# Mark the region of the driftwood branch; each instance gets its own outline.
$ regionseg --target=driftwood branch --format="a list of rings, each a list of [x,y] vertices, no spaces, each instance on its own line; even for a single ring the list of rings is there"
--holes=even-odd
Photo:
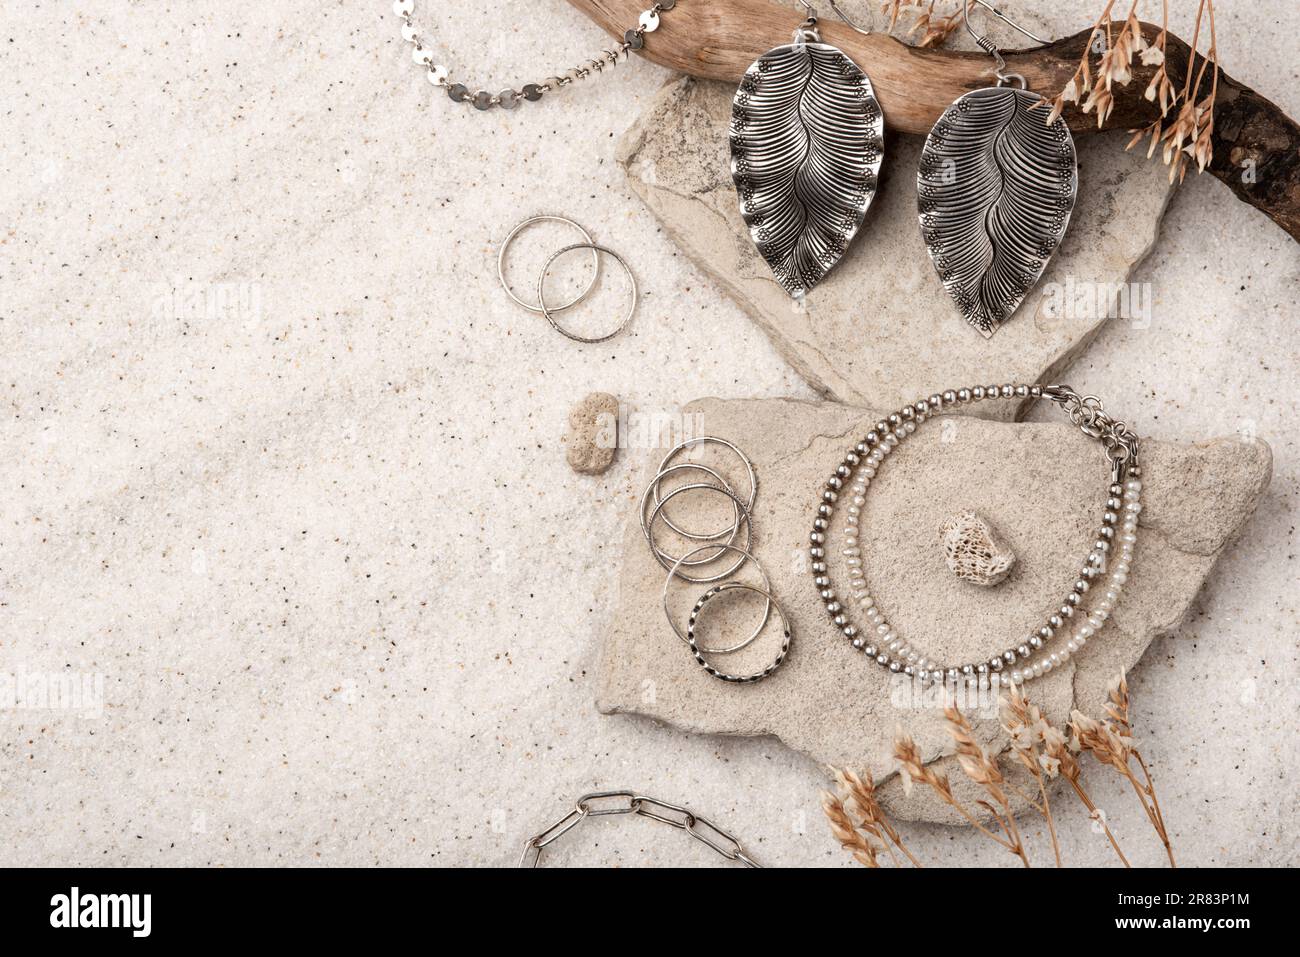
[[[1260,210],[1300,242],[1300,127],[1272,102],[1226,74],[1219,75],[1212,163],[1206,168],[1227,185],[1238,198]],[[862,34],[845,25],[825,18],[818,23],[824,39],[844,50],[869,74],[889,126],[901,132],[924,134],[955,99],[967,91],[993,83],[993,62],[985,54],[913,48],[885,34]],[[802,17],[794,8],[767,0],[684,0],[663,16],[658,31],[647,36],[642,54],[657,64],[698,77],[737,82],[751,62],[771,47],[788,42]],[[1090,39],[1090,29],[1047,45],[1004,54],[1010,71],[1024,75],[1030,89],[1053,97],[1070,80]],[[1114,89],[1115,107],[1103,129],[1144,127],[1158,116],[1158,107],[1142,98],[1154,68],[1134,62],[1132,82]],[[569,0],[617,38],[635,23],[647,0]],[[1186,42],[1170,34],[1167,46],[1167,72],[1176,90],[1182,87],[1190,50]],[[1096,119],[1071,106],[1064,116],[1077,135],[1097,130]],[[1144,23],[1146,39],[1154,42],[1160,28]]]

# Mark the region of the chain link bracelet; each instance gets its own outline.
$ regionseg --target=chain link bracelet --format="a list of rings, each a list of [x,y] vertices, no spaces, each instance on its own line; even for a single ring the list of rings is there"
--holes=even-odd
[[[1068,661],[1104,625],[1114,608],[1127,581],[1136,541],[1141,489],[1137,436],[1123,423],[1107,415],[1096,396],[1081,396],[1067,386],[1013,385],[967,387],[929,396],[888,415],[851,448],[824,486],[810,538],[811,574],[829,618],[854,647],[889,671],[920,680],[925,685],[937,683],[986,689],[1037,677]],[[1044,623],[1001,653],[983,661],[944,665],[930,659],[901,639],[868,592],[859,537],[867,491],[884,459],[923,422],[945,409],[994,398],[1048,399],[1057,403],[1084,434],[1101,442],[1111,467],[1107,499],[1098,534],[1071,589],[1059,609],[1049,615]],[[828,564],[830,524],[842,495],[848,500],[842,531],[841,557],[848,573],[848,590],[842,594],[833,587]],[[849,617],[854,610],[866,619],[865,630]],[[1058,636],[1064,637],[1050,651],[1047,644]],[[1084,609],[1085,595],[1091,607]]]
[[[428,81],[435,86],[445,88],[450,99],[459,103],[470,103],[478,110],[485,111],[495,107],[509,110],[517,107],[522,99],[535,103],[547,94],[615,66],[632,51],[643,49],[646,35],[659,29],[660,13],[672,10],[678,0],[661,0],[640,14],[637,26],[625,32],[623,40],[615,49],[603,51],[600,56],[543,81],[525,84],[519,89],[507,88],[495,94],[481,89],[473,92],[463,83],[450,81],[448,67],[434,62],[433,52],[425,46],[423,31],[413,22],[414,0],[397,0],[393,4],[394,13],[402,20],[401,35],[403,40],[413,46],[412,59],[417,65],[425,67]]]
[[[537,867],[544,848],[589,817],[635,814],[686,831],[690,836],[730,861],[739,862],[750,868],[760,867],[744,850],[738,839],[728,832],[686,808],[630,791],[591,792],[579,798],[573,809],[545,830],[527,841],[518,867]]]

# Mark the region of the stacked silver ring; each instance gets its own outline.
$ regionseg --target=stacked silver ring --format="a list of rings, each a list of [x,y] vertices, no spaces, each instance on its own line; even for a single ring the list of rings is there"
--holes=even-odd
[[[769,576],[750,550],[753,534],[751,513],[757,496],[757,477],[751,461],[734,443],[712,436],[702,436],[683,441],[666,454],[640,499],[639,516],[642,532],[657,562],[667,570],[663,592],[663,608],[672,632],[689,647],[695,660],[713,677],[732,683],[753,683],[769,676],[781,666],[788,653],[792,635],[787,615],[772,594]],[[737,589],[753,592],[765,599],[762,620],[747,637],[727,647],[704,647],[697,638],[696,628],[700,615],[714,596]],[[693,491],[724,495],[734,512],[731,525],[714,531],[694,532],[684,528],[670,519],[665,508],[676,496]],[[736,653],[755,641],[768,625],[773,607],[782,623],[783,638],[781,648],[772,662],[758,672],[739,674],[723,671],[711,663],[705,656]],[[674,458],[690,447],[712,443],[731,450],[745,466],[749,483],[749,495],[743,499],[717,470],[701,464],[688,462],[672,464]],[[713,585],[694,603],[685,632],[674,618],[669,607],[669,589],[674,579],[690,583]],[[685,540],[702,543],[679,556],[670,555],[656,540],[655,527],[659,521]],[[663,493],[660,485],[667,476],[688,471],[696,471],[714,480],[688,483]],[[748,563],[753,563],[762,579],[762,587],[730,579]],[[709,567],[716,564],[725,566],[718,572]],[[744,527],[742,544],[736,543]],[[687,567],[699,572],[686,572]]]
[[[498,253],[497,272],[500,283],[512,301],[529,312],[542,315],[554,329],[571,340],[586,344],[600,343],[612,338],[624,330],[634,315],[639,299],[639,294],[635,277],[628,263],[617,253],[605,246],[595,243],[589,232],[573,220],[555,215],[537,215],[522,221],[508,233]],[[616,328],[605,334],[594,337],[583,336],[567,328],[558,321],[557,315],[583,302],[595,288],[600,274],[600,258],[602,254],[612,257],[624,270],[631,288],[631,301],[627,312]],[[524,300],[512,290],[505,276],[505,265],[508,251],[519,234],[529,227],[540,222],[554,222],[570,226],[583,237],[583,241],[567,245],[554,252],[545,262],[537,282],[537,300],[534,304]],[[581,250],[591,250],[593,270],[590,280],[584,288],[568,301],[557,305],[547,303],[545,297],[545,281],[554,263],[564,255]]]

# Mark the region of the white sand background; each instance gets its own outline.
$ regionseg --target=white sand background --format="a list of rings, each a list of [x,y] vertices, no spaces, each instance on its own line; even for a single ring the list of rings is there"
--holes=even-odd
[[[669,74],[641,61],[514,114],[457,109],[413,67],[388,2],[5,3],[0,25],[0,460],[0,673],[103,677],[103,709],[0,711],[0,864],[513,864],[524,841],[583,791],[626,786],[686,804],[734,831],[764,864],[846,865],[816,806],[824,771],[772,741],[699,738],[593,710],[593,665],[617,574],[610,558],[636,493],[625,456],[601,479],[573,475],[560,442],[568,407],[589,389],[611,390],[639,412],[667,412],[694,396],[812,396],[747,319],[664,238],[613,162],[613,144]],[[1191,179],[1172,204],[1159,246],[1138,274],[1155,296],[1149,328],[1116,321],[1067,376],[1155,437],[1180,441],[1253,431],[1274,447],[1276,476],[1259,511],[1177,632],[1155,644],[1132,677],[1137,720],[1182,864],[1295,864],[1297,553],[1297,287],[1300,246],[1208,176]],[[570,214],[631,259],[646,293],[629,335],[580,349],[504,299],[494,273],[495,243],[525,214],[543,210]],[[596,52],[606,38],[567,3],[502,0],[488,16],[472,4],[417,5],[439,58],[473,86],[537,80]],[[1300,116],[1300,7],[1286,1],[1218,0],[1220,44],[1227,69]],[[713,864],[709,851],[651,822],[604,818],[568,835],[547,858],[553,863]],[[1159,865],[1161,850],[1120,783],[1094,774],[1095,793],[1133,861]],[[929,864],[1008,863],[992,844],[960,829],[909,827],[912,847]],[[1107,843],[1069,806],[1061,830],[1070,863],[1113,864]],[[538,264],[544,241],[521,247],[520,276]],[[613,275],[597,309],[619,308]],[[1081,26],[1101,3],[1079,4]]]

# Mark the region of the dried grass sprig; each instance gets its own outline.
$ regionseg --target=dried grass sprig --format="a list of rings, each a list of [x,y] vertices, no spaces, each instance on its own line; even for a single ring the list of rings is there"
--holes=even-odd
[[[955,796],[946,773],[925,764],[918,748],[912,738],[898,729],[894,745],[894,757],[898,764],[905,792],[910,793],[914,784],[919,783],[933,790],[942,802],[955,810],[974,828],[1020,858],[1027,867],[1028,863],[1022,847],[1003,834],[998,834],[984,826]]]
[[[829,792],[822,791],[822,808],[829,822],[833,834],[843,847],[851,853],[854,859],[866,867],[879,868],[878,851],[871,841],[858,831],[856,824],[846,808],[844,800]]]
[[[1008,695],[1000,701],[1004,729],[1009,733],[1013,753],[1018,761],[1034,778],[1038,786],[1041,804],[1023,795],[1044,817],[1050,834],[1056,866],[1062,866],[1059,842],[1046,786],[1046,779],[1059,772],[1060,760],[1039,753],[1039,748],[1050,728],[1037,706],[1028,702],[1019,686],[1012,684]]]
[[[998,823],[999,833],[986,826],[957,797],[945,772],[926,764],[914,740],[899,727],[895,737],[894,752],[905,792],[910,795],[915,783],[926,786],[976,830],[1016,856],[1025,867],[1030,866],[1024,843],[1010,805],[1009,794],[1021,797],[1046,819],[1058,868],[1063,863],[1046,782],[1058,776],[1065,778],[1095,824],[1100,826],[1123,866],[1130,866],[1100,809],[1083,786],[1078,754],[1087,751],[1102,765],[1113,769],[1128,779],[1164,846],[1171,866],[1177,866],[1151,774],[1133,739],[1130,693],[1123,674],[1108,690],[1105,722],[1093,719],[1075,710],[1065,727],[1071,737],[1049,723],[1017,686],[1010,685],[999,703],[1003,729],[1009,734],[1014,759],[1034,777],[1039,793],[1037,801],[1005,777],[997,762],[974,737],[973,728],[951,699],[945,702],[946,727],[956,746],[957,760],[965,775],[985,790],[991,799],[973,802]],[[921,866],[879,804],[871,777],[831,768],[840,794],[822,793],[822,806],[836,839],[865,866],[878,867],[883,853],[897,866],[901,866],[900,852],[913,866]]]
[[[1152,776],[1133,739],[1129,713],[1128,689],[1125,676],[1121,675],[1116,685],[1110,689],[1107,710],[1116,723],[1095,720],[1073,710],[1068,726],[1079,750],[1090,752],[1100,763],[1115,770],[1129,781],[1147,817],[1163,844],[1171,866],[1177,867],[1168,833],[1156,795]],[[1143,779],[1139,780],[1131,767],[1134,761],[1142,773]]]
[[[974,738],[971,724],[961,713],[953,701],[949,700],[945,705],[946,727],[956,746],[959,765],[967,777],[984,788],[998,805],[1000,812],[987,801],[977,802],[997,820],[1013,849],[1027,868],[1029,863],[1015,817],[1012,811],[1005,787],[1005,779],[997,763]]]
[[[1144,128],[1132,129],[1126,151],[1148,139],[1147,158],[1152,158],[1160,147],[1162,160],[1170,168],[1169,179],[1182,181],[1192,160],[1202,173],[1212,160],[1215,109],[1219,76],[1214,0],[1199,0],[1183,88],[1176,91],[1167,73],[1169,0],[1162,0],[1162,27],[1154,42],[1148,42],[1137,13],[1141,0],[1131,0],[1127,14],[1120,20],[1114,19],[1116,0],[1107,0],[1089,35],[1090,40],[1073,75],[1054,97],[1043,97],[1038,105],[1050,107],[1045,118],[1049,126],[1062,116],[1068,104],[1074,103],[1083,114],[1095,115],[1099,130],[1115,112],[1115,86],[1125,87],[1131,82],[1134,57],[1143,65],[1158,67],[1143,93],[1145,99],[1160,106],[1160,115]],[[893,31],[906,10],[918,12],[905,35],[919,35],[918,47],[940,47],[961,23],[974,0],[959,0],[955,11],[944,16],[936,11],[936,0],[881,0],[881,11],[889,17],[889,29]],[[1203,24],[1208,21],[1210,45],[1197,70],[1196,63]],[[1209,92],[1201,96],[1204,79],[1212,64]],[[1106,40],[1100,51],[1094,49],[1097,40]],[[1099,53],[1095,67],[1092,58]]]
[[[922,48],[931,48],[941,46],[962,22],[965,10],[974,4],[974,0],[965,0],[959,3],[956,11],[946,16],[935,14],[935,0],[881,0],[882,12],[890,17],[888,30],[893,30],[905,9],[916,8],[921,10],[912,24],[905,32],[905,36],[921,35],[916,45]]]
[[[887,29],[891,31],[895,28],[904,8],[917,5],[921,0],[881,0],[881,11],[889,16],[889,23]]]
[[[922,866],[905,845],[899,833],[890,822],[876,799],[874,783],[869,773],[864,777],[850,771],[831,768],[846,810],[859,828],[879,843],[890,856],[896,866],[902,864],[895,852],[894,847],[915,867]]]
[[[1145,51],[1149,46],[1142,31],[1142,26],[1136,15],[1138,0],[1134,0],[1120,28],[1115,33],[1110,16],[1113,0],[1107,6],[1092,35],[1097,36],[1103,20],[1107,43],[1098,65],[1096,81],[1089,95],[1079,108],[1086,114],[1096,110],[1098,128],[1102,127],[1114,109],[1113,86],[1127,86],[1132,80],[1131,68],[1133,57]],[[1091,46],[1082,59],[1087,63]]]
[[[1115,853],[1126,868],[1131,866],[1110,829],[1105,817],[1084,787],[1081,780],[1081,769],[1065,735],[1057,728],[1049,726],[1043,736],[1044,752],[1045,758],[1050,762],[1049,769],[1053,769],[1070,784],[1073,791],[1089,813],[1091,820],[1102,828]]]
[[[1075,72],[1062,90],[1053,98],[1043,100],[1052,106],[1046,121],[1049,126],[1062,115],[1066,103],[1086,103],[1082,110],[1086,113],[1099,106],[1096,98],[1091,95],[1095,90],[1090,63],[1091,41],[1105,32],[1108,36],[1111,24],[1111,13],[1116,0],[1109,0],[1090,31],[1090,42],[1083,55]]]
[[[1161,29],[1153,43],[1146,43],[1136,14],[1139,0],[1135,0],[1123,28],[1102,56],[1099,71],[1099,84],[1106,82],[1106,95],[1094,89],[1082,108],[1085,114],[1097,108],[1097,125],[1102,126],[1114,102],[1108,98],[1110,83],[1117,82],[1126,85],[1133,76],[1128,68],[1135,54],[1144,65],[1157,67],[1143,94],[1148,101],[1160,105],[1160,114],[1149,125],[1133,130],[1124,150],[1130,150],[1148,138],[1147,160],[1156,154],[1156,147],[1161,147],[1161,159],[1169,169],[1169,182],[1184,181],[1190,160],[1195,160],[1197,172],[1204,172],[1214,154],[1214,107],[1218,94],[1218,39],[1214,14],[1214,0],[1199,0],[1182,90],[1176,90],[1169,78],[1169,0],[1161,0]],[[1196,58],[1200,45],[1201,27],[1209,21],[1210,45],[1197,70]],[[1061,115],[1061,109],[1070,100],[1071,85],[1053,100],[1052,120]],[[1199,96],[1210,65],[1214,68],[1208,94]],[[1109,3],[1103,15],[1109,33]],[[1083,64],[1087,66],[1088,52],[1083,55]]]
[[[1203,172],[1212,157],[1212,140],[1214,125],[1214,109],[1219,79],[1216,26],[1212,0],[1200,0],[1188,67],[1181,96],[1184,104],[1175,123],[1163,134],[1165,163],[1171,165],[1170,182],[1177,176],[1180,182],[1186,173],[1189,158],[1196,160],[1198,172]],[[1197,71],[1194,85],[1192,80],[1193,66],[1199,41],[1203,15],[1207,9],[1210,33],[1210,48]],[[1196,101],[1208,67],[1212,62],[1214,66],[1210,92],[1201,100]]]
[[[1102,128],[1116,109],[1115,86],[1125,87],[1131,82],[1133,59],[1157,68],[1142,96],[1160,107],[1160,115],[1147,126],[1132,130],[1126,151],[1149,139],[1146,156],[1149,160],[1160,147],[1162,160],[1170,169],[1168,179],[1182,181],[1192,160],[1202,173],[1213,157],[1214,114],[1219,76],[1214,0],[1200,0],[1182,91],[1175,89],[1167,73],[1169,0],[1162,0],[1162,27],[1154,42],[1148,42],[1137,13],[1141,0],[1131,0],[1127,14],[1120,20],[1114,19],[1116,0],[1107,0],[1089,35],[1090,39],[1072,76],[1054,97],[1043,97],[1037,105],[1050,107],[1045,118],[1049,125],[1059,119],[1071,102],[1085,115],[1095,115],[1098,128]],[[956,11],[946,15],[936,12],[936,0],[881,0],[881,9],[889,18],[889,30],[893,30],[905,11],[919,11],[905,35],[919,35],[918,47],[941,46],[961,23],[974,0],[959,0]],[[1202,24],[1208,19],[1210,47],[1196,69]],[[1204,78],[1211,64],[1213,68],[1208,94],[1201,96]],[[1106,40],[1100,52],[1094,49],[1097,40]],[[1094,69],[1093,56],[1099,54]]]

